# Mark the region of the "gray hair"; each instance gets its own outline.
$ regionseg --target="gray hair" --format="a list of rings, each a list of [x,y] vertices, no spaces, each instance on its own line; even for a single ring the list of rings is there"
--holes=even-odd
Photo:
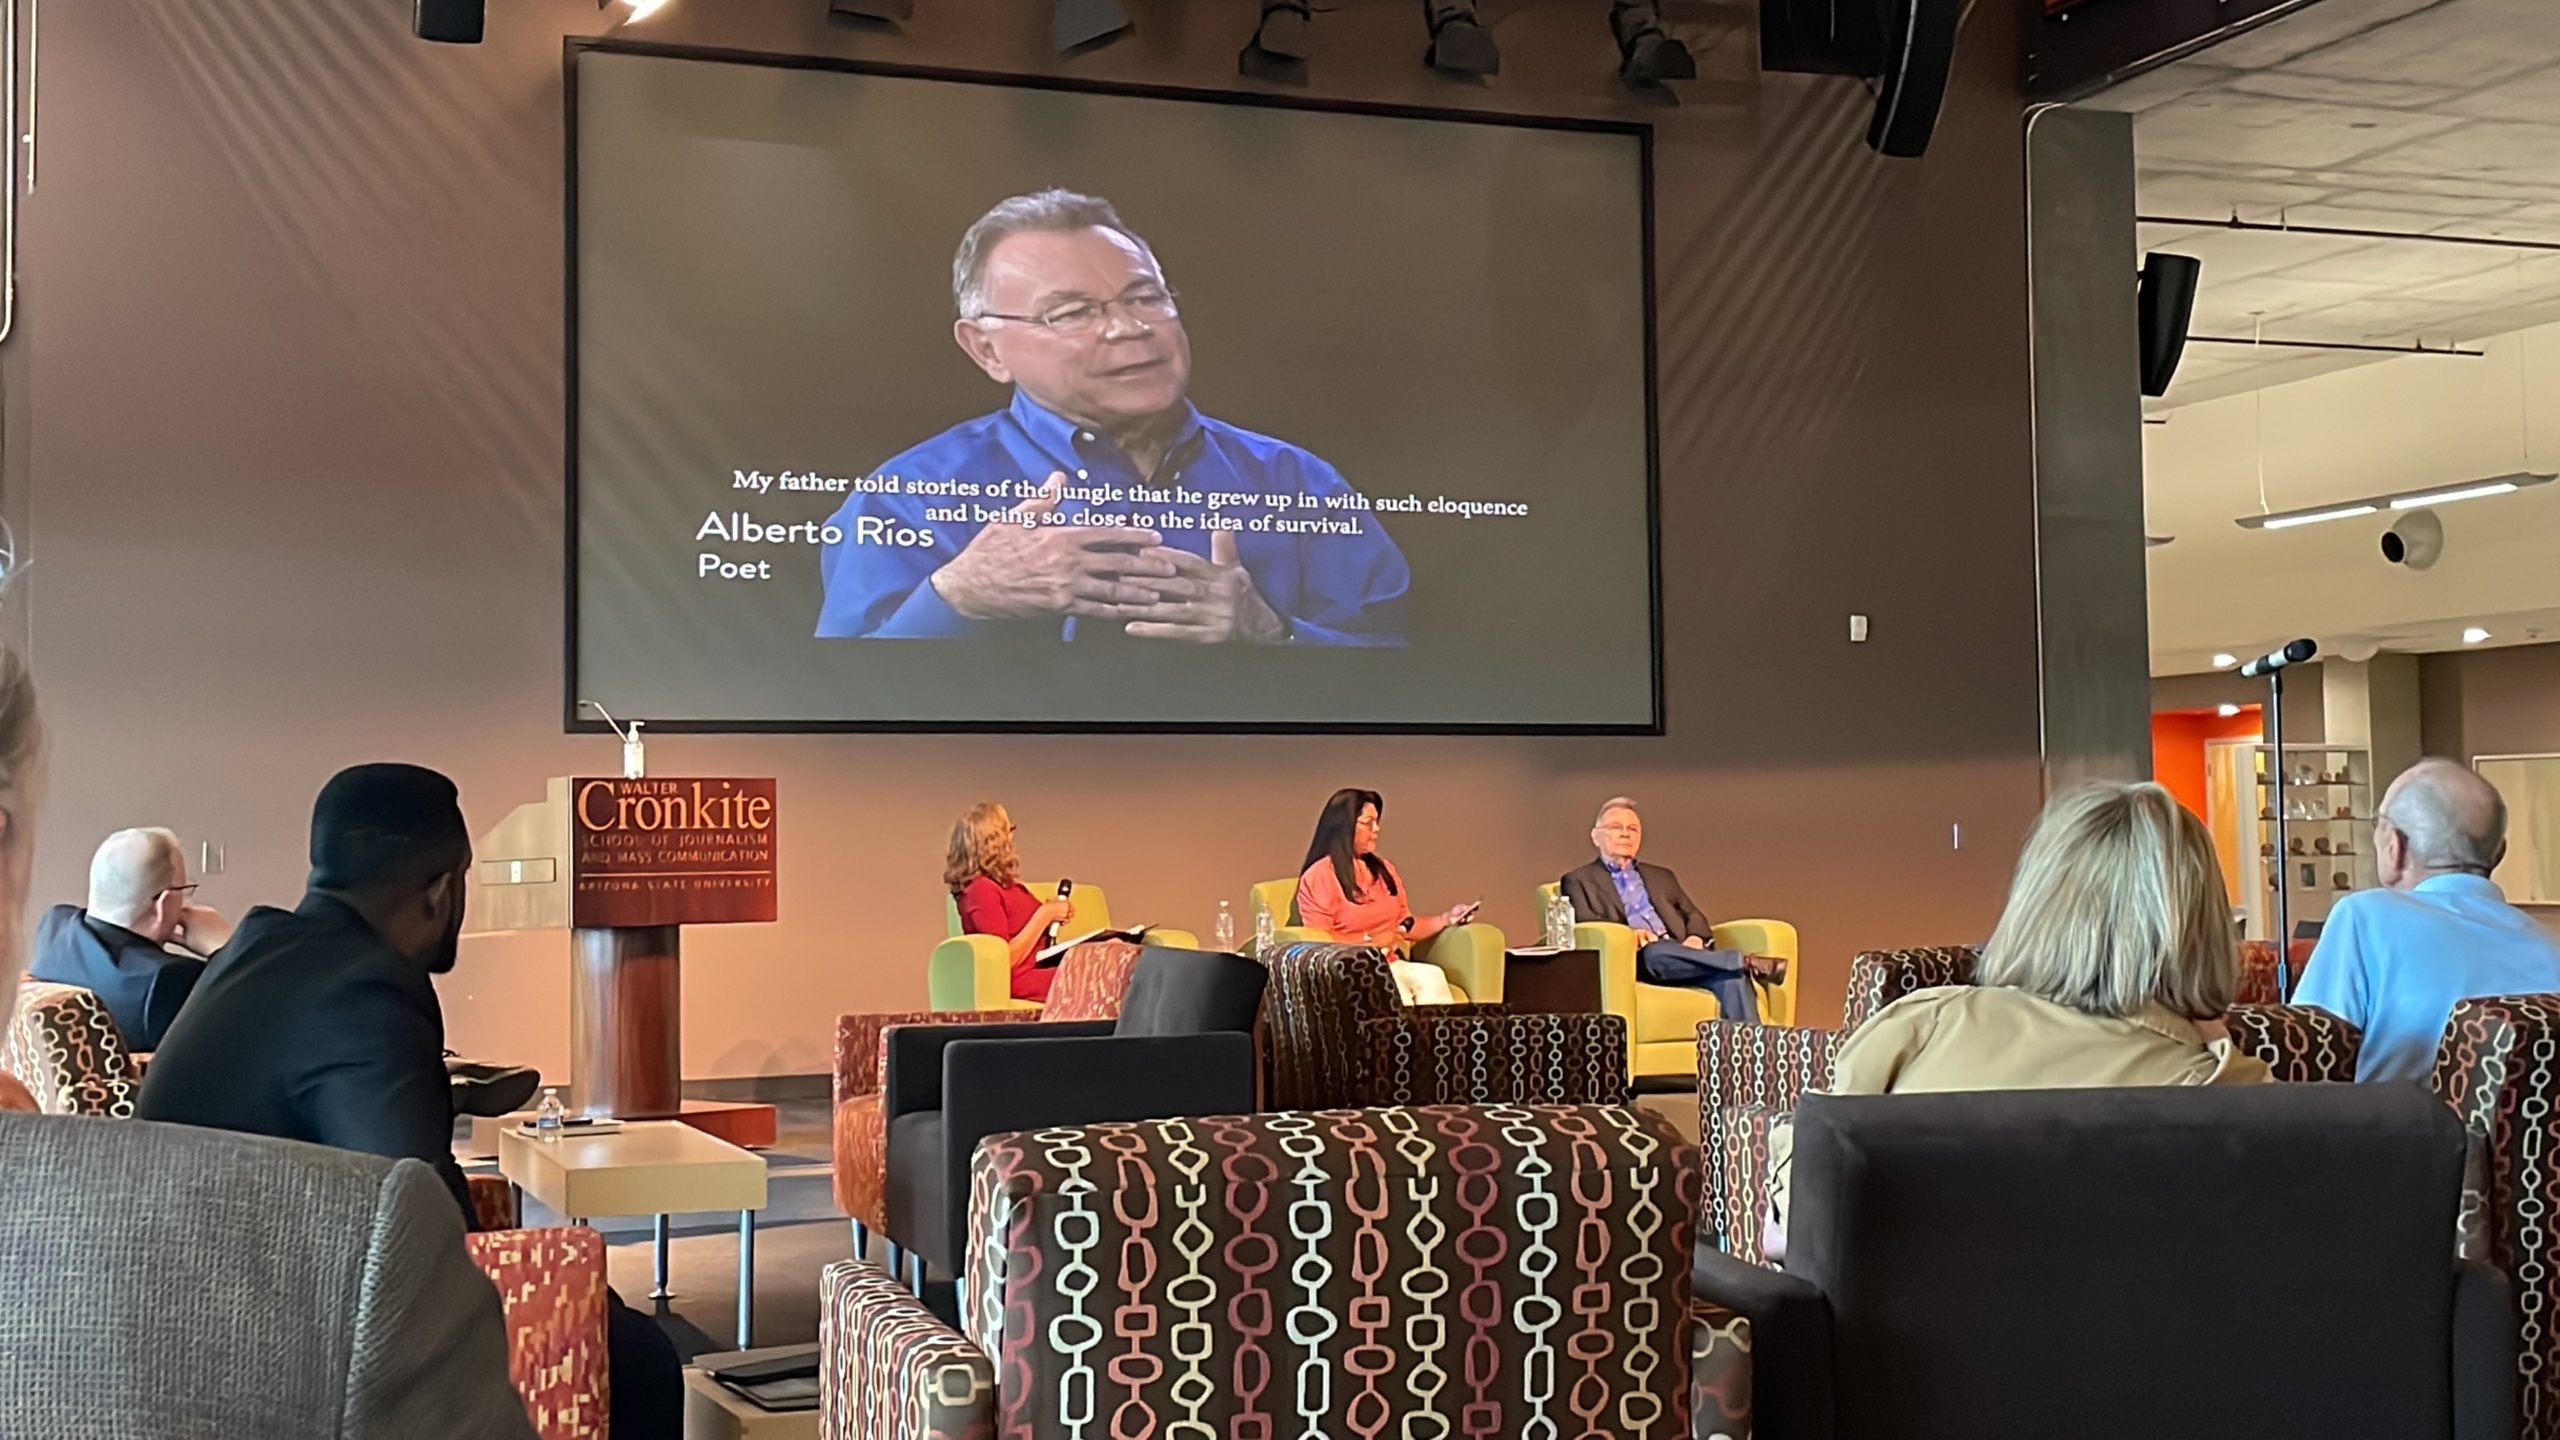
[[[1610,811],[1621,809],[1640,816],[1640,810],[1635,800],[1627,796],[1614,796],[1603,802],[1595,816],[1595,828],[1602,822]]]
[[[985,270],[987,258],[1002,240],[1014,234],[1033,232],[1062,232],[1093,228],[1109,229],[1131,241],[1161,275],[1161,267],[1147,241],[1123,222],[1110,201],[1061,188],[1050,188],[1001,200],[967,229],[955,253],[952,270],[954,303],[960,319],[974,319],[986,313]]]
[[[2468,767],[2449,759],[2430,757],[2412,766],[2386,796],[2379,814],[2404,836],[2408,857],[2423,868],[2490,872],[2501,857],[2507,821],[2504,797]]]
[[[91,862],[88,911],[108,923],[130,927],[142,917],[165,890],[179,883],[184,866],[177,835],[166,828],[136,828],[115,832],[100,845]]]

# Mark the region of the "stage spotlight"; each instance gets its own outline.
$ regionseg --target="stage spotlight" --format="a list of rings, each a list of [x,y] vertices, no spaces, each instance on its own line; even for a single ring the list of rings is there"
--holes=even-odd
[[[913,0],[829,0],[829,11],[831,18],[837,16],[858,20],[882,23],[903,22],[912,18],[914,7]]]
[[[1307,0],[1261,0],[1261,12],[1255,33],[1239,55],[1238,71],[1247,77],[1278,81],[1291,81],[1303,79],[1303,66],[1310,52],[1312,14]]]
[[[1053,15],[1053,47],[1061,56],[1110,39],[1131,29],[1131,20],[1119,0],[1055,0]]]
[[[1425,60],[1434,68],[1459,75],[1491,75],[1499,72],[1500,55],[1491,31],[1479,22],[1475,0],[1422,0],[1430,38]]]
[[[1656,89],[1671,80],[1694,79],[1697,73],[1693,57],[1684,44],[1664,31],[1653,0],[1613,0],[1610,24],[1621,54],[1620,78],[1633,89]]]

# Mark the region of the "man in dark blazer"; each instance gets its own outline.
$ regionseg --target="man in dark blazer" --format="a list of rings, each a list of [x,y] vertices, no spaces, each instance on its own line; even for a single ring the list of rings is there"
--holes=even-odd
[[[0,1437],[81,1436],[109,1440],[253,1436],[268,1440],[383,1440],[410,1435],[455,1440],[535,1440],[536,1432],[508,1375],[508,1341],[496,1290],[466,1255],[463,1223],[423,1166],[287,1143],[127,1120],[0,1112],[0,1363]],[[14,1004],[41,781],[37,695],[22,661],[0,641],[0,1014]]]
[[[140,1117],[292,1139],[427,1163],[467,1220],[472,1214],[466,1183],[452,1155],[453,1105],[443,1056],[444,1026],[431,977],[449,972],[457,961],[471,846],[453,782],[435,771],[404,765],[355,766],[330,779],[314,806],[308,891],[296,910],[254,909],[201,981],[146,1072],[137,1108]],[[681,1367],[671,1344],[650,1320],[626,1309],[608,1290],[611,1432],[620,1440],[672,1439],[681,1431]]]
[[[127,829],[102,842],[91,863],[87,907],[56,905],[41,920],[30,975],[36,980],[82,987],[97,994],[131,1050],[154,1051],[205,969],[205,957],[227,941],[231,927],[217,912],[191,903],[194,891],[176,835],[166,829]]]
[[[1637,861],[1643,834],[1635,801],[1622,796],[1605,801],[1591,834],[1600,857],[1564,875],[1559,883],[1578,921],[1626,924],[1637,933],[1639,976],[1648,983],[1706,989],[1716,996],[1724,1018],[1757,1022],[1760,1013],[1752,981],[1754,957],[1711,947],[1712,921],[1687,895],[1670,869]]]

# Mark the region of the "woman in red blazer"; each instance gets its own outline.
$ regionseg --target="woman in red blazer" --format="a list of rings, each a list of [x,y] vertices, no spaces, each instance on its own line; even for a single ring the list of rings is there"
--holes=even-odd
[[[1057,971],[1034,964],[1034,956],[1048,927],[1069,918],[1072,906],[1064,901],[1042,902],[1020,882],[1015,827],[1002,804],[984,800],[972,806],[953,826],[948,847],[944,879],[954,899],[964,933],[991,935],[1006,941],[1011,972],[1010,994],[1017,999],[1040,1001],[1046,998]]]

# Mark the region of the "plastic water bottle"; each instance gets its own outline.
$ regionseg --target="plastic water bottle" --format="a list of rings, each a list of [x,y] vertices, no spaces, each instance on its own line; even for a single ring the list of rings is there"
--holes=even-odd
[[[557,1141],[562,1134],[565,1111],[556,1088],[545,1087],[536,1113],[533,1126],[537,1140]]]
[[[1220,900],[1213,933],[1215,948],[1221,952],[1231,953],[1235,950],[1236,928],[1229,901]]]
[[[1559,894],[1550,899],[1546,916],[1547,943],[1554,948],[1570,948],[1573,940],[1574,915],[1569,900]]]
[[[1276,919],[1270,910],[1264,909],[1257,912],[1255,919],[1255,954],[1268,962],[1275,947],[1276,935]]]

